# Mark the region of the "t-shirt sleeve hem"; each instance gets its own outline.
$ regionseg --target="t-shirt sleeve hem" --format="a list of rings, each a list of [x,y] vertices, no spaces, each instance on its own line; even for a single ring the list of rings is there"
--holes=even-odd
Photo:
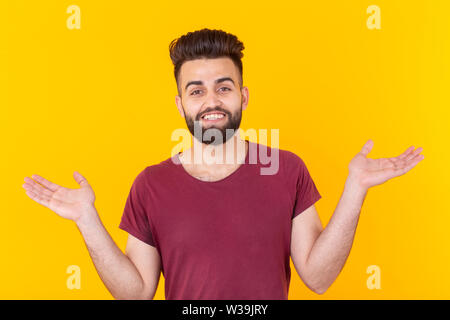
[[[293,219],[298,215],[302,213],[307,209],[314,204],[320,199],[321,199],[321,195],[318,193],[316,193],[313,198],[309,201],[301,204],[303,205],[301,206],[294,211],[294,215],[292,216],[292,220]]]
[[[153,239],[147,236],[142,234],[127,224],[123,222],[121,222],[119,226],[119,228],[127,232],[136,238],[151,246],[156,247],[154,243]]]

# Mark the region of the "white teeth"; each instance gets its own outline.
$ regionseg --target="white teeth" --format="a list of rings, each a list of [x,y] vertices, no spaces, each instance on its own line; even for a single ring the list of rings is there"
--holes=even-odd
[[[212,114],[204,116],[204,119],[209,120],[213,120],[222,118],[224,116],[221,114]]]

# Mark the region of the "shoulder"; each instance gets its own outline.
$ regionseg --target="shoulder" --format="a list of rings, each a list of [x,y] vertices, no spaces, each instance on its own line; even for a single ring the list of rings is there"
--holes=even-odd
[[[297,172],[305,167],[305,164],[303,160],[300,156],[293,152],[288,150],[280,149],[279,150],[280,166],[285,173],[286,174],[296,173]]]
[[[171,157],[159,163],[147,166],[139,172],[135,178],[134,183],[140,186],[144,186],[156,181],[161,181],[162,179],[166,179],[173,175],[175,170],[174,170],[176,165],[173,161]]]
[[[258,152],[259,156],[267,159],[263,161],[265,166],[269,166],[273,168],[278,168],[275,170],[271,170],[269,174],[273,175],[275,177],[284,181],[296,181],[298,177],[302,175],[305,170],[306,166],[303,160],[300,156],[293,152],[289,150],[283,149],[276,147],[269,147],[259,144],[258,145],[258,149],[265,149]],[[266,154],[269,159],[266,158]]]

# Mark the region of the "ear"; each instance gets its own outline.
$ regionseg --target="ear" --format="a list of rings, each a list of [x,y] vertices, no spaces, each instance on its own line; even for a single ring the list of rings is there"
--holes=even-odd
[[[181,101],[181,97],[178,95],[175,96],[175,100],[177,107],[177,108],[180,114],[184,119],[185,117],[185,116]]]
[[[242,102],[242,110],[245,110],[248,104],[249,98],[249,92],[247,87],[243,87],[241,88]]]

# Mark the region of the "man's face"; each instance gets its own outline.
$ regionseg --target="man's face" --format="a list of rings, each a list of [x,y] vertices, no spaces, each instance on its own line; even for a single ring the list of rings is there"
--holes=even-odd
[[[176,102],[179,112],[183,116],[190,131],[197,139],[203,137],[206,130],[214,128],[219,130],[223,137],[222,141],[215,141],[214,137],[209,141],[201,141],[206,144],[212,143],[216,145],[226,142],[232,135],[226,132],[227,129],[238,130],[241,120],[242,112],[246,107],[248,103],[248,89],[245,87],[241,88],[239,82],[239,73],[238,69],[230,58],[224,57],[225,58],[205,59],[198,59],[185,62],[181,67],[179,77],[179,84],[181,96],[176,95]],[[195,136],[194,131],[194,121],[198,121],[201,128],[201,137]]]

